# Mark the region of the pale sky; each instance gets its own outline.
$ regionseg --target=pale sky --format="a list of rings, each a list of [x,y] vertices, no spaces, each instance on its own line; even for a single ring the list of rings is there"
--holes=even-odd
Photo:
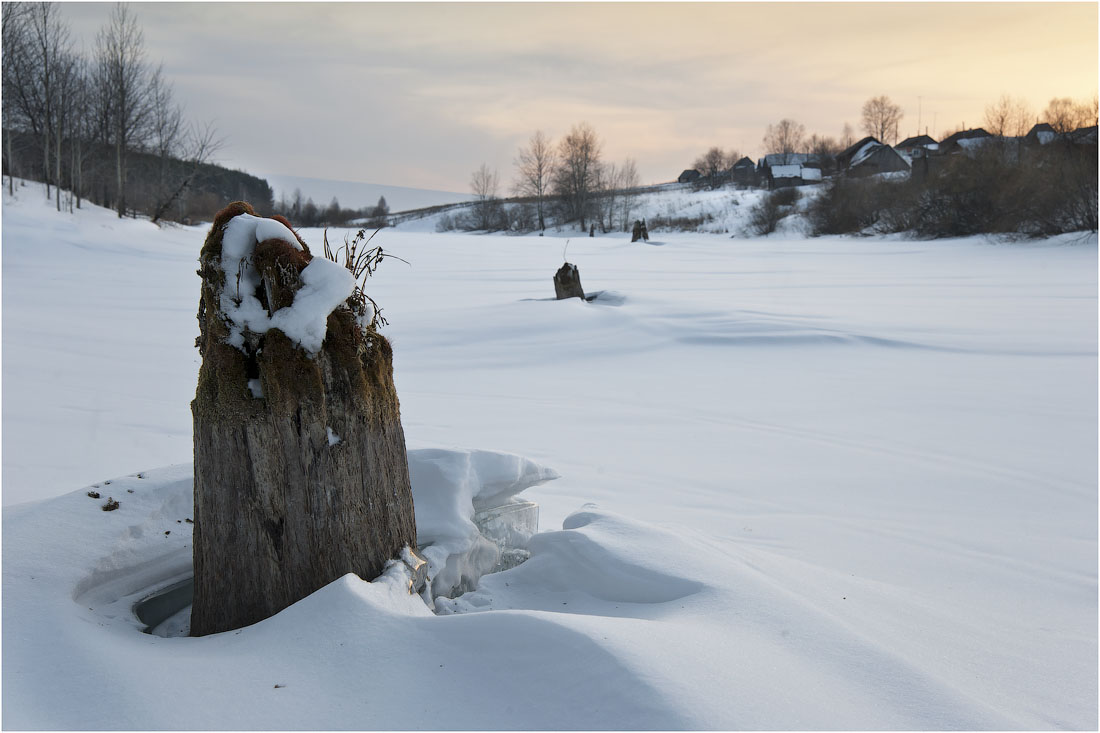
[[[151,61],[160,62],[191,119],[214,122],[226,142],[217,161],[249,171],[467,192],[471,174],[482,162],[498,169],[503,187],[513,181],[515,152],[539,128],[556,140],[578,122],[587,121],[602,138],[605,158],[615,163],[633,157],[644,183],[672,180],[710,146],[734,148],[756,159],[767,124],[791,117],[810,132],[839,137],[845,121],[860,135],[860,109],[867,98],[884,93],[903,108],[902,137],[927,129],[932,136],[959,125],[981,126],[985,108],[1005,92],[1026,99],[1038,115],[1053,96],[1089,100],[1097,90],[1098,3],[773,3],[133,3]],[[97,29],[108,20],[109,3],[66,3],[64,9],[75,39],[91,53]]]

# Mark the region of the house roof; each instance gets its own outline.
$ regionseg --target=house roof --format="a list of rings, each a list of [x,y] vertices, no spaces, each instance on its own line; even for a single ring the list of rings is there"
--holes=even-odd
[[[680,180],[685,178],[692,179],[696,178],[701,177],[701,173],[697,170],[693,169],[685,169],[677,179]]]
[[[936,141],[928,135],[918,135],[906,139],[896,145],[895,148],[923,147],[936,144]]]
[[[957,132],[940,142],[941,149],[956,143],[960,140],[965,139],[985,138],[993,136],[982,128],[974,128]]]
[[[1073,143],[1080,144],[1097,144],[1098,136],[1098,127],[1094,126],[1079,128],[1071,132],[1066,133],[1064,137]]]
[[[838,169],[843,169],[849,167],[857,156],[862,152],[864,156],[870,152],[868,146],[872,147],[882,145],[882,143],[872,136],[868,136],[856,142],[847,148],[836,156],[836,161]]]
[[[753,167],[756,165],[748,156],[743,157],[734,164],[733,168],[737,169],[738,168]]]
[[[759,162],[762,165],[773,167],[779,165],[801,165],[816,159],[815,155],[803,153],[771,153],[764,156]]]

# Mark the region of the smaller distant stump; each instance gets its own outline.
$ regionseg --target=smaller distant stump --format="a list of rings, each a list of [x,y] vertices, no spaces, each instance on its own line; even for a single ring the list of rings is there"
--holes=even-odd
[[[557,272],[553,278],[554,282],[556,297],[558,299],[566,299],[574,297],[585,299],[584,293],[579,276],[579,271],[576,265],[566,262]]]
[[[635,242],[641,239],[648,242],[649,238],[648,235],[648,231],[644,220],[636,220],[634,223],[631,242]]]

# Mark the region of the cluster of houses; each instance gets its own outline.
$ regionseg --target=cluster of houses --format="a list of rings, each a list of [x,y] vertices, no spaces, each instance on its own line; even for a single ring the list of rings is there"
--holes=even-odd
[[[1035,125],[1024,137],[995,136],[981,128],[960,131],[939,142],[925,134],[911,137],[891,147],[872,137],[865,137],[834,156],[805,153],[769,153],[755,163],[748,157],[741,158],[724,176],[722,182],[772,189],[817,183],[830,176],[837,175],[860,177],[881,174],[908,174],[916,178],[923,178],[953,156],[963,155],[972,156],[987,145],[1000,144],[1011,154],[1018,155],[1021,150],[1047,145],[1060,141],[1075,146],[1097,146],[1097,125],[1059,134],[1047,122]],[[677,180],[681,183],[700,184],[704,178],[698,170],[690,169],[682,172]]]

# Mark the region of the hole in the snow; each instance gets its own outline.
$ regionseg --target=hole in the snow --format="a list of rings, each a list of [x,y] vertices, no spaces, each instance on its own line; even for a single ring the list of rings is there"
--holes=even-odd
[[[480,533],[478,540],[466,552],[448,555],[444,568],[431,579],[433,597],[455,598],[476,589],[481,576],[514,568],[528,559],[527,543],[538,530],[539,507],[533,501],[512,501],[476,511],[473,519]],[[133,614],[146,626],[143,632],[162,637],[187,637],[190,632],[190,615],[195,581],[192,576],[161,588],[146,596],[133,606]]]

